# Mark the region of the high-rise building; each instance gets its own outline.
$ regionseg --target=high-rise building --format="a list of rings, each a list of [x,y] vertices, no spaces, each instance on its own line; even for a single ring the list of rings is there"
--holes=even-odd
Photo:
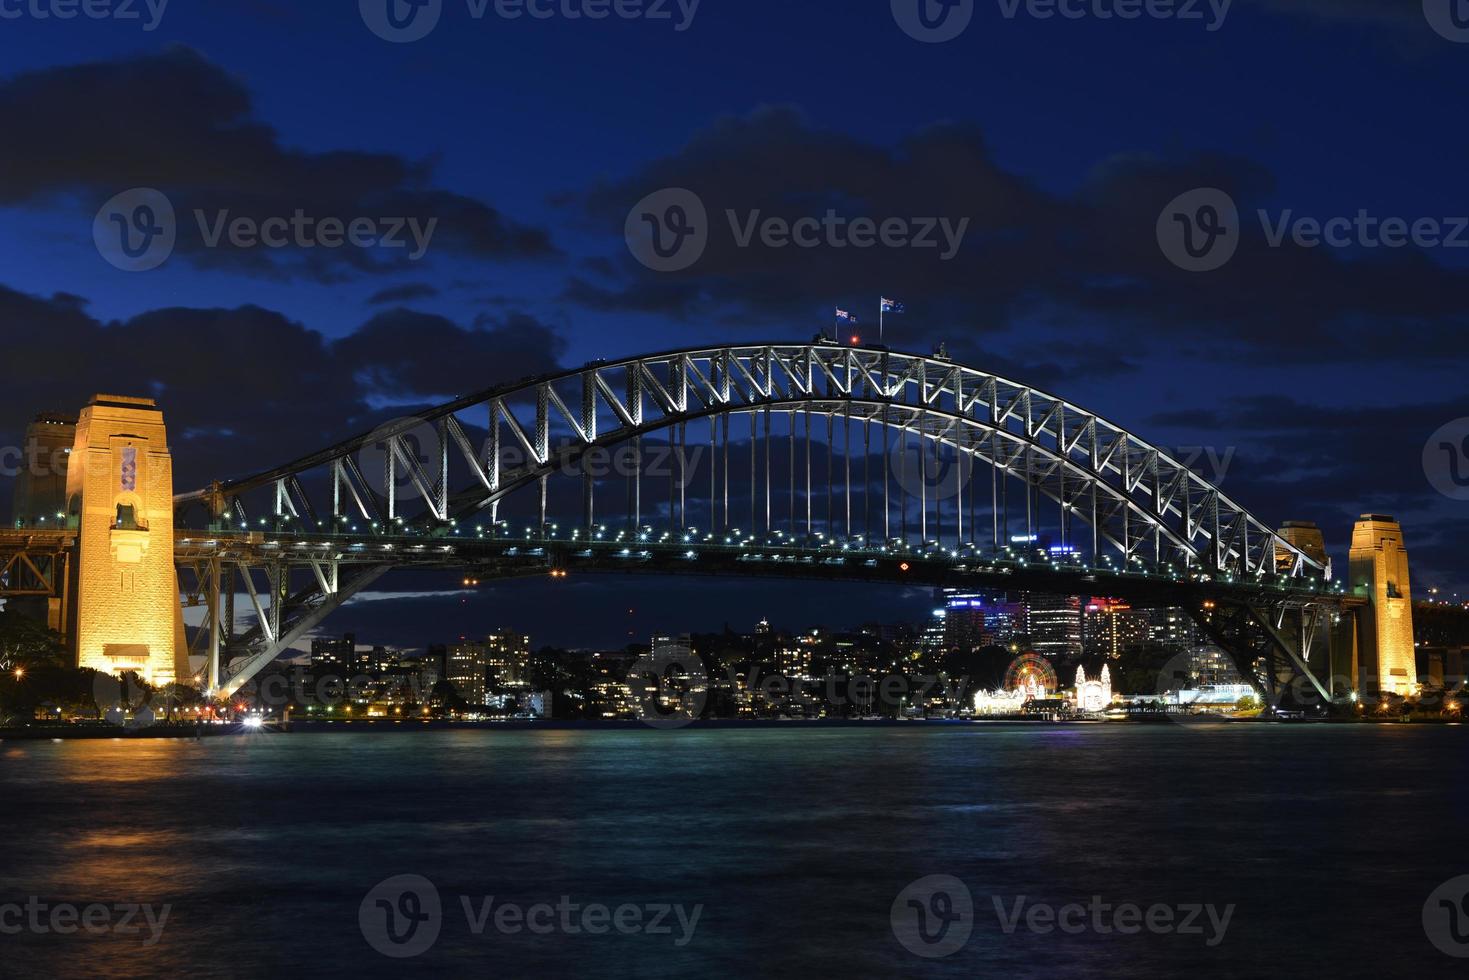
[[[1094,597],[1087,604],[1084,611],[1084,650],[1090,654],[1099,654],[1116,660],[1126,650],[1146,642],[1149,638],[1150,621],[1146,611],[1134,610],[1127,604],[1118,600]]]
[[[529,687],[528,669],[530,650],[530,636],[502,629],[487,637],[485,643],[488,674],[491,683],[504,687]]]
[[[987,625],[988,604],[983,596],[971,593],[952,593],[947,596],[945,607],[943,643],[945,650],[969,653],[988,645],[990,641]]]
[[[1351,586],[1367,589],[1372,603],[1360,614],[1364,625],[1358,634],[1364,685],[1370,686],[1374,681],[1381,690],[1401,695],[1413,694],[1417,687],[1409,566],[1401,527],[1393,517],[1364,514],[1354,527],[1350,555]]]
[[[446,669],[446,678],[463,701],[472,706],[484,706],[487,702],[488,651],[484,643],[461,643],[448,647]]]
[[[1082,610],[1079,597],[1032,593],[1026,597],[1027,623],[1026,629],[1032,649],[1046,657],[1056,659],[1078,656],[1082,653]]]
[[[1196,688],[1228,688],[1237,687],[1245,683],[1231,658],[1219,647],[1208,644],[1192,647],[1189,662],[1189,680]]]
[[[1197,636],[1197,627],[1190,615],[1183,609],[1175,607],[1149,609],[1146,614],[1148,621],[1148,641],[1174,651],[1183,651],[1191,648],[1195,645]]]

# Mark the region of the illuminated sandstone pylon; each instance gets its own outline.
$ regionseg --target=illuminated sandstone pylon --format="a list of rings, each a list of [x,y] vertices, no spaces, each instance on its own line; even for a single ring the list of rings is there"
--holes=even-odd
[[[76,637],[78,665],[111,674],[132,670],[154,685],[169,684],[187,672],[186,648],[182,642],[182,615],[174,560],[172,467],[162,412],[152,400],[98,394],[81,413],[67,471],[68,520],[78,529],[79,559],[76,563]]]
[[[1365,683],[1377,682],[1381,690],[1402,695],[1414,694],[1417,683],[1408,559],[1401,527],[1392,517],[1365,514],[1354,526],[1350,555],[1351,585],[1366,588],[1372,603],[1363,615],[1360,643]]]

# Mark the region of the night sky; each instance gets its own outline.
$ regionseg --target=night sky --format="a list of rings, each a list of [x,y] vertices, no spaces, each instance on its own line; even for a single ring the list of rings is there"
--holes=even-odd
[[[50,0],[0,0],[0,386],[0,443],[16,446],[27,418],[42,410],[77,411],[94,391],[156,396],[168,418],[179,491],[270,466],[461,393],[587,361],[706,343],[810,339],[839,305],[859,315],[870,338],[879,294],[904,300],[908,314],[888,320],[888,345],[927,353],[942,341],[956,360],[1059,393],[1164,447],[1209,447],[1229,462],[1220,485],[1264,521],[1316,520],[1343,572],[1351,521],[1364,512],[1395,514],[1405,525],[1417,593],[1468,591],[1469,502],[1442,494],[1451,456],[1428,444],[1439,428],[1469,415],[1464,334],[1469,321],[1469,216],[1469,135],[1459,105],[1469,77],[1468,25],[1458,30],[1445,0],[1234,0],[1223,20],[1203,1],[1199,19],[1097,18],[1037,17],[1000,0],[975,0],[968,29],[947,43],[922,43],[903,31],[888,0],[704,0],[666,3],[667,19],[568,19],[586,0],[542,1],[552,18],[473,16],[467,0],[444,0],[436,29],[411,44],[384,41],[366,23],[387,0],[171,0],[157,24],[141,0],[138,20],[37,17]],[[414,647],[511,626],[539,642],[609,647],[659,631],[746,628],[763,614],[785,627],[926,616],[927,595],[728,580],[527,582],[460,593],[453,576],[392,577],[326,624],[367,641]],[[970,219],[959,253],[946,261],[930,248],[738,248],[723,215],[820,216],[830,208],[848,216]],[[209,247],[192,214],[438,219],[423,256],[388,248]],[[708,251],[684,271],[652,272],[629,253],[623,224],[639,199],[670,186],[694,190],[712,217]],[[99,255],[92,226],[105,201],[139,186],[162,191],[179,215],[174,252],[153,271],[124,272]],[[1183,271],[1160,248],[1156,227],[1168,203],[1196,187],[1224,190],[1241,213],[1235,256],[1213,272]],[[1435,219],[1456,246],[1271,245],[1266,224],[1357,215],[1380,218]]]

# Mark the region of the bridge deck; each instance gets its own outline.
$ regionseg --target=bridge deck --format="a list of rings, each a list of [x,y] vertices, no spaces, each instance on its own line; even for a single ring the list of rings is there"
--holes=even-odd
[[[656,540],[591,540],[562,537],[407,536],[387,537],[275,534],[267,532],[204,532],[179,530],[176,537],[176,556],[181,563],[215,559],[250,564],[327,562],[350,565],[467,570],[478,579],[522,577],[561,571],[616,573],[729,575],[881,582],[1123,597],[1151,605],[1186,605],[1209,599],[1234,602],[1265,600],[1328,603],[1344,607],[1366,604],[1366,596],[1346,592],[1340,587],[1287,576],[1259,576],[1245,582],[1186,569],[1171,572],[1125,571],[1113,566],[1094,567],[1076,562],[1031,559],[1012,554],[994,555],[975,550],[864,547],[832,543],[814,547],[785,541],[686,540],[668,534]]]

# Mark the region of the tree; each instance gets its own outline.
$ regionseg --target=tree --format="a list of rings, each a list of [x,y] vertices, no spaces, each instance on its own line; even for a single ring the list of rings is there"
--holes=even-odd
[[[67,666],[67,652],[60,636],[39,622],[7,607],[0,611],[0,670],[11,672],[18,668],[31,669],[45,665]]]

